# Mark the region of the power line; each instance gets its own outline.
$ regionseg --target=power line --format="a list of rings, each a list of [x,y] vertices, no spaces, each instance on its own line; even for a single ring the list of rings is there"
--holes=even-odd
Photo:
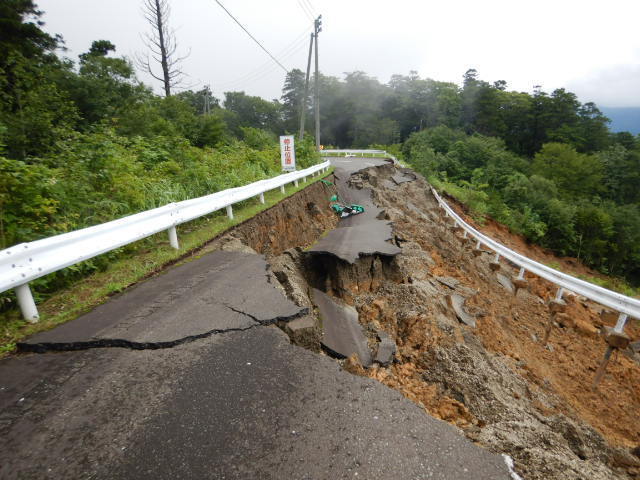
[[[297,2],[300,7],[308,18],[312,21],[314,20],[314,18],[312,14],[308,9],[308,8],[301,0],[297,0]]]
[[[216,90],[217,93],[225,93],[222,91],[232,86],[236,89],[249,85],[270,76],[279,69],[276,65],[270,64],[270,66],[265,70],[255,72],[240,79],[232,82],[227,82],[216,87],[223,90]],[[289,58],[301,51],[305,46],[306,48],[305,42],[300,45],[294,50],[287,54],[283,59]]]
[[[233,80],[224,82],[216,87],[219,88],[224,89],[231,86],[236,87],[240,84],[242,85],[253,82],[255,77],[261,78],[264,75],[270,74],[273,69],[278,67],[269,60],[256,68],[237,77]],[[281,62],[289,58],[300,50],[306,44],[308,32],[311,30],[308,28],[292,41],[292,42],[277,53],[277,57]]]
[[[309,9],[312,14],[313,19],[315,19],[316,15],[316,11],[311,1],[312,0],[302,0],[303,2],[303,3],[307,4]]]
[[[242,29],[266,54],[286,72],[288,73],[288,69],[281,64],[253,35],[231,14],[219,0],[213,0],[242,28]]]

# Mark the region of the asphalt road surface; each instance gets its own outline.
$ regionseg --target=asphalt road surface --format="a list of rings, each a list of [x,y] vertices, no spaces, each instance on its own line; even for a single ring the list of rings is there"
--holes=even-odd
[[[27,340],[22,348],[32,351],[0,360],[0,478],[5,479],[388,479],[510,479],[505,460],[474,445],[448,424],[429,417],[423,410],[383,384],[344,372],[334,360],[291,345],[285,335],[271,323],[296,318],[306,313],[282,296],[262,257],[245,253],[213,252],[144,282],[75,321]]]
[[[378,254],[392,256],[397,255],[402,250],[388,241],[392,238],[392,227],[390,222],[377,218],[381,211],[372,201],[370,189],[364,189],[350,188],[349,183],[350,176],[360,170],[370,167],[385,165],[389,162],[383,159],[365,158],[332,158],[331,161],[335,168],[336,185],[340,202],[345,205],[356,204],[364,207],[363,213],[342,219],[336,228],[318,241],[308,252],[312,254],[330,254],[352,264],[360,255]]]

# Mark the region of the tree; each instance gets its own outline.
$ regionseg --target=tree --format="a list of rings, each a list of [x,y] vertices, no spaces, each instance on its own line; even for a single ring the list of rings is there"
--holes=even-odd
[[[604,183],[607,189],[607,196],[619,204],[635,203],[640,202],[640,151],[636,150],[629,150],[621,145],[616,145],[608,149],[599,153],[598,155],[604,167]]]
[[[221,108],[220,103],[218,98],[214,97],[210,87],[207,85],[198,91],[186,90],[175,95],[190,104],[195,109],[197,113],[202,114],[212,113],[213,111]]]
[[[287,73],[282,93],[282,111],[285,131],[291,133],[296,131],[299,125],[301,108],[304,99],[305,81],[305,73],[298,69],[293,69]],[[308,97],[304,105],[307,110],[310,103]],[[307,125],[313,125],[310,121]]]
[[[467,133],[471,133],[475,124],[477,112],[477,108],[476,103],[480,88],[482,82],[478,80],[478,74],[476,69],[468,69],[463,76],[463,89],[461,94],[462,104],[462,126]]]
[[[109,57],[109,52],[115,52],[116,46],[107,40],[98,40],[93,42],[88,52],[79,55],[80,67],[77,75],[67,75],[63,82],[63,85],[78,108],[87,128],[91,125],[105,119],[113,119],[142,97],[148,97],[149,91],[135,77],[134,68],[127,59]]]
[[[275,133],[281,132],[281,125],[280,104],[276,102],[270,102],[256,96],[250,96],[243,92],[225,92],[224,106],[227,112],[233,113],[227,117],[227,123],[235,135],[242,136],[241,127],[252,127],[271,131]]]
[[[61,41],[60,36],[53,37],[41,30],[43,23],[39,19],[42,13],[38,10],[34,2],[30,0],[3,0],[0,4],[0,68],[4,70],[11,53],[18,53],[25,58],[29,59],[41,56],[45,53],[53,51]]]
[[[151,27],[151,32],[144,35],[145,44],[152,54],[145,56],[138,56],[138,65],[155,79],[163,82],[165,96],[170,96],[172,88],[182,84],[184,79],[184,73],[180,67],[181,62],[189,55],[181,56],[177,55],[177,45],[175,31],[169,29],[168,23],[170,12],[169,0],[143,0],[143,15]],[[150,56],[154,63],[160,64],[162,75],[156,74],[150,62]]]
[[[539,153],[535,156],[532,166],[533,172],[554,181],[562,192],[569,196],[592,196],[602,191],[603,165],[600,159],[596,156],[578,153],[571,145],[551,142],[544,145]]]

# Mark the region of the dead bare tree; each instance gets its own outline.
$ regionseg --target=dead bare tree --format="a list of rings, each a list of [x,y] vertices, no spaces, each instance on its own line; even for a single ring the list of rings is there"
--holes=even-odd
[[[144,33],[143,39],[150,52],[145,55],[138,55],[137,62],[139,66],[157,80],[163,82],[166,97],[171,95],[172,88],[181,84],[185,75],[180,66],[181,62],[189,55],[181,56],[177,55],[177,47],[175,31],[169,29],[168,21],[170,14],[170,8],[168,0],[144,0],[142,9],[144,17],[151,26],[151,33]],[[162,70],[162,75],[155,73],[152,63],[159,64]]]

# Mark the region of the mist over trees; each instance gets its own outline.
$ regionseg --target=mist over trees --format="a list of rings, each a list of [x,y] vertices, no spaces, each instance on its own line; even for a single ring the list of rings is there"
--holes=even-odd
[[[95,40],[75,61],[58,55],[63,39],[43,32],[37,7],[31,0],[8,0],[0,3],[0,208],[0,248],[91,225],[173,201],[187,199],[279,173],[277,134],[298,134],[300,109],[307,108],[306,141],[297,144],[297,157],[302,166],[315,162],[312,98],[304,99],[305,73],[295,68],[287,74],[280,99],[268,100],[239,91],[228,91],[216,99],[208,87],[182,91],[172,90],[170,96],[159,96],[137,79],[132,61],[117,54],[117,46],[106,40]],[[505,81],[485,82],[473,68],[462,75],[460,84],[422,78],[415,72],[394,76],[385,84],[361,71],[347,72],[340,78],[320,74],[321,143],[326,147],[356,147],[382,146],[399,154],[432,181],[468,204],[479,215],[487,214],[560,254],[576,256],[600,270],[640,283],[640,139],[626,132],[611,134],[605,117],[593,103],[581,103],[574,94],[560,88],[549,93],[538,87],[531,93],[510,91]],[[90,262],[84,268],[98,268]]]
[[[605,273],[623,277],[637,285],[640,281],[640,138],[627,132],[613,133],[609,131],[608,120],[593,103],[581,103],[573,93],[561,88],[548,93],[538,86],[532,93],[509,91],[505,81],[488,82],[481,79],[476,70],[470,69],[463,75],[461,85],[420,78],[415,71],[407,75],[394,75],[386,85],[360,71],[345,74],[343,79],[321,76],[321,138],[324,145],[361,148],[380,146],[396,152],[434,183],[469,206],[478,218],[488,215],[560,255],[574,256]],[[291,99],[301,99],[300,79],[302,72],[294,71],[288,75],[283,92],[283,112],[294,112],[292,117],[285,116],[285,128],[294,125],[295,107]]]

